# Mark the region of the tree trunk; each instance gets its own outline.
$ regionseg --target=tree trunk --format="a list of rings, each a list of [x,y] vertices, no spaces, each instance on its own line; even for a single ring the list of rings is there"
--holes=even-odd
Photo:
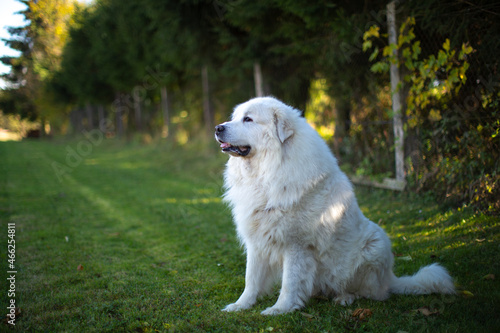
[[[87,101],[85,108],[86,116],[87,120],[87,124],[86,129],[89,130],[93,129],[94,128],[93,117],[93,109],[91,105]]]
[[[161,94],[161,104],[163,119],[163,127],[162,136],[166,138],[170,133],[170,117],[169,102],[169,98],[168,91],[166,86],[162,86],[160,90]]]
[[[336,114],[335,133],[335,137],[340,140],[341,140],[348,135],[350,127],[350,115],[351,107],[349,99],[343,100],[339,99],[336,106]]]
[[[393,126],[395,145],[396,175],[396,179],[403,182],[405,178],[404,169],[404,134],[400,92],[398,88],[400,81],[400,77],[398,67],[398,63],[391,63],[390,68],[390,73],[392,97],[393,122]],[[395,0],[387,5],[387,18],[389,37],[389,44],[397,45],[397,38]],[[398,56],[397,49],[394,49],[394,55],[397,62]]]
[[[208,69],[207,65],[203,65],[201,73],[202,77],[203,102],[203,110],[205,126],[207,134],[211,132],[214,126],[214,118],[213,111],[211,107],[210,96],[210,90],[208,73]]]
[[[99,120],[98,127],[99,129],[104,132],[106,130],[102,128],[105,128],[105,114],[103,105],[99,104],[97,108],[98,112],[98,122]]]
[[[82,115],[83,111],[81,108],[77,108],[73,110],[73,120],[72,122],[73,126],[74,134],[79,133],[81,133],[83,129],[83,125],[82,122],[83,118]]]
[[[340,99],[340,98],[336,101],[335,108],[335,113],[336,117],[335,121],[334,140],[334,148],[336,156],[340,156],[340,148],[342,144],[344,138],[349,135],[350,125],[350,119],[351,107],[349,99]]]
[[[123,107],[120,94],[118,93],[116,94],[115,105],[116,103],[115,108],[116,130],[116,135],[121,138],[124,134],[123,115]]]
[[[42,115],[40,118],[40,137],[42,137],[43,138],[47,136],[46,129],[45,131],[46,124],[46,120],[45,116]]]
[[[255,62],[253,67],[254,69],[254,73],[255,91],[256,97],[260,97],[264,96],[263,81],[262,73],[260,64],[259,62]]]
[[[139,90],[139,89],[134,88],[133,93],[132,91],[133,98],[134,116],[136,128],[137,131],[142,132],[143,128],[142,123],[142,117],[141,98]]]

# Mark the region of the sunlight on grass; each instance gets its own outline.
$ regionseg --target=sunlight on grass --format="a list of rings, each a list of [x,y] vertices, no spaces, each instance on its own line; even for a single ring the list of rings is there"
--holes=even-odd
[[[130,161],[128,162],[123,162],[116,165],[117,168],[129,170],[134,170],[148,168],[146,167],[150,164],[149,163],[148,161]]]
[[[86,159],[84,162],[85,165],[98,165],[99,163],[99,161],[95,159]]]
[[[198,204],[221,203],[221,198],[219,197],[213,197],[211,198],[197,198],[189,199],[169,198],[165,199],[166,202],[172,204],[190,204],[188,205]]]
[[[81,194],[93,207],[88,207],[88,209],[93,211],[96,207],[106,218],[110,220],[119,222],[122,225],[125,221],[128,224],[140,224],[141,220],[134,216],[129,213],[126,213],[122,210],[117,207],[109,200],[104,198],[98,194],[95,190],[90,187],[85,185],[74,178],[68,175],[65,177],[65,181],[71,184],[71,187]]]
[[[468,243],[461,241],[457,242],[455,242],[446,246],[443,247],[444,250],[456,249],[462,247],[464,247],[468,245]]]

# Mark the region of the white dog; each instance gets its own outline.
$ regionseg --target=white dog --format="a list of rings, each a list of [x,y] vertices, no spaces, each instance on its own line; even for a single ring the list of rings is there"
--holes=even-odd
[[[351,304],[356,298],[363,297],[384,301],[392,293],[415,294],[444,293],[454,293],[454,284],[446,270],[438,264],[423,267],[413,276],[397,277],[392,273],[393,257],[390,240],[382,228],[365,217],[359,209],[351,184],[347,177],[339,168],[336,160],[325,143],[297,110],[273,98],[267,97],[253,99],[236,107],[231,121],[216,126],[216,137],[223,151],[230,155],[225,174],[225,199],[231,206],[239,238],[245,247],[247,255],[246,279],[244,292],[236,302],[225,307],[223,311],[236,311],[252,307],[259,296],[269,291],[275,282],[281,278],[281,291],[276,304],[261,313],[265,315],[281,314],[302,308],[311,296],[321,293],[333,297],[336,302],[343,305]]]

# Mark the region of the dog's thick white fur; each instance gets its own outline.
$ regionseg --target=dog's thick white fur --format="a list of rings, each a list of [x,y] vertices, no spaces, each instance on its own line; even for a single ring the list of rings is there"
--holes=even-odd
[[[223,311],[236,311],[252,307],[260,295],[268,292],[275,282],[281,280],[281,291],[276,304],[261,313],[267,315],[286,313],[303,307],[310,297],[317,294],[331,295],[338,304],[349,305],[359,296],[383,301],[392,293],[415,294],[442,293],[454,293],[454,284],[446,270],[436,263],[422,268],[413,276],[397,277],[392,273],[393,257],[390,240],[382,228],[365,217],[359,209],[351,183],[347,177],[339,168],[336,160],[326,144],[297,110],[271,97],[253,99],[236,107],[231,120],[216,127],[216,138],[221,144],[223,151],[231,155],[225,171],[225,199],[231,206],[238,235],[246,250],[247,258],[246,278],[244,292],[236,302],[225,307]]]

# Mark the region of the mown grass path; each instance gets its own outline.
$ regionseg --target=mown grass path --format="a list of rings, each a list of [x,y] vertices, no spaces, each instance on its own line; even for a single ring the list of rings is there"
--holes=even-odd
[[[270,318],[258,313],[275,302],[278,293],[263,298],[254,309],[238,313],[224,313],[219,310],[228,303],[235,301],[244,288],[245,257],[236,239],[230,212],[221,201],[222,171],[226,157],[205,146],[173,147],[165,144],[144,146],[110,141],[95,144],[86,139],[69,142],[43,142],[33,141],[0,143],[0,215],[1,281],[8,281],[8,222],[15,226],[15,298],[8,296],[9,284],[2,283],[1,304],[5,314],[12,298],[17,306],[15,329],[20,331],[81,332],[129,331],[134,332],[174,331],[183,332],[206,331],[235,332],[335,332],[351,331],[382,332],[492,332],[500,327],[499,248],[500,221],[498,217],[479,214],[470,209],[445,210],[433,203],[407,195],[372,189],[358,189],[358,202],[367,216],[384,227],[393,241],[397,275],[412,274],[421,266],[437,261],[447,267],[455,279],[459,293],[455,296],[393,296],[386,302],[359,300],[349,307],[341,307],[322,297],[312,299],[302,311]],[[361,319],[358,308],[371,310]],[[0,331],[8,329],[9,325],[3,321]]]

